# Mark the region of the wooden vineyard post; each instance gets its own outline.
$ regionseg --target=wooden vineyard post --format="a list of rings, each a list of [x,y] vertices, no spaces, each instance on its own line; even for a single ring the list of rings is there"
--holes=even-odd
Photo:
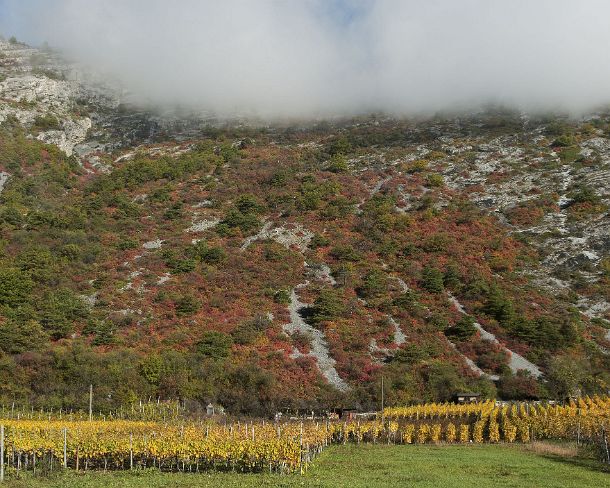
[[[4,425],[0,425],[0,482],[4,482],[4,455],[5,447],[4,443],[5,437],[5,429]]]
[[[90,423],[92,421],[93,403],[93,387],[94,386],[90,385],[89,394],[89,419]]]
[[[133,470],[133,434],[130,433],[130,445],[129,443],[130,449],[130,470]]]
[[[381,381],[381,405],[382,421],[382,425],[384,425],[385,421],[384,405],[385,401],[384,394],[384,378],[382,374]]]
[[[605,450],[606,460],[607,463],[610,464],[610,452],[606,435],[605,425],[602,424],[601,434],[602,438],[601,440],[603,446]]]
[[[300,474],[302,475],[304,474],[303,463],[303,424],[301,421],[300,427],[299,456]]]
[[[65,470],[67,467],[67,428],[63,428],[63,466]]]

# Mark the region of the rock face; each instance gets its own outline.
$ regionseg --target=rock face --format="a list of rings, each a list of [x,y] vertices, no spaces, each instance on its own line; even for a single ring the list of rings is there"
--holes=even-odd
[[[42,133],[36,138],[46,143],[55,145],[69,156],[73,154],[74,147],[85,140],[88,131],[92,126],[90,118],[85,118],[77,120],[65,120],[61,130],[48,131]]]
[[[157,240],[149,241],[143,244],[143,248],[148,250],[152,250],[159,249],[162,247],[164,241],[160,239],[155,239]]]
[[[192,226],[187,229],[186,228],[186,232],[193,233],[200,233],[205,231],[216,226],[220,222],[220,218],[212,218],[210,219],[205,219],[194,222]]]
[[[2,171],[0,171],[0,195],[4,189],[5,185],[9,179],[10,178],[10,174]]]
[[[139,110],[130,106],[130,95],[117,86],[111,84],[99,73],[70,63],[54,52],[38,50],[19,43],[15,44],[0,40],[0,124],[11,117],[36,134],[37,139],[56,145],[68,155],[76,154],[83,163],[95,157],[95,153],[101,151],[109,152],[115,149],[152,141],[156,134],[181,133],[184,138],[188,131],[194,132],[202,126],[202,120],[184,120],[172,113],[160,114]]]
[[[0,41],[0,73],[4,79],[0,84],[0,98],[5,102],[0,105],[0,124],[11,117],[26,127],[32,127],[38,132],[37,139],[56,145],[68,155],[72,155],[75,146],[83,142],[92,125],[90,117],[79,115],[76,109],[76,100],[84,93],[80,83],[74,80],[70,81],[65,77],[69,66],[58,66],[57,61],[50,53],[46,53],[20,45]]]
[[[258,234],[247,238],[244,242],[241,248],[243,250],[247,249],[252,243],[258,240],[273,240],[287,248],[294,247],[303,253],[306,250],[314,235],[314,234],[299,224],[294,224],[285,227],[283,226],[273,227],[273,222],[266,222]]]

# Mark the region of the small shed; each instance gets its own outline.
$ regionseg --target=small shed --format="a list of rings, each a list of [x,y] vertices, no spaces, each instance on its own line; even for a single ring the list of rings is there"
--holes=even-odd
[[[359,410],[355,408],[342,408],[340,409],[335,409],[336,414],[338,414],[339,418],[343,420],[354,420],[357,416],[359,412]]]
[[[474,403],[479,402],[481,395],[480,393],[475,393],[459,392],[454,395],[454,399],[456,403],[462,403],[460,404],[470,403]]]

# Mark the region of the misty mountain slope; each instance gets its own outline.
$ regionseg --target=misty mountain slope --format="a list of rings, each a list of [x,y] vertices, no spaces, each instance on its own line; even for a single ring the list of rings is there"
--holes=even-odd
[[[7,114],[0,127],[0,202],[0,351],[0,400],[76,406],[84,401],[82,394],[93,381],[106,408],[147,396],[221,402],[233,411],[266,413],[278,407],[374,403],[382,373],[390,386],[389,401],[448,398],[458,389],[469,388],[518,398],[568,394],[578,389],[594,393],[608,388],[608,290],[608,134],[610,119],[606,113],[585,121],[569,121],[559,117],[535,120],[504,111],[417,121],[373,116],[329,123],[259,127],[237,123],[212,125],[205,115],[181,120],[129,107],[101,90],[53,84],[47,73],[30,74],[32,52],[3,43],[8,59],[26,60],[3,65],[1,113]],[[25,109],[9,95],[33,77],[37,86],[62,86],[56,104],[32,97]],[[74,120],[90,120],[91,128],[68,148],[66,127]],[[40,127],[36,117],[56,117],[57,128]]]
[[[201,119],[194,121],[170,111],[166,113],[135,109],[131,106],[133,96],[107,77],[104,73],[69,61],[51,49],[42,50],[33,48],[18,42],[10,42],[0,39],[0,97],[3,103],[0,113],[0,122],[14,116],[21,124],[31,128],[37,139],[57,146],[68,155],[75,153],[81,159],[86,157],[90,164],[104,166],[102,155],[118,148],[131,146],[142,140],[169,132],[182,133],[184,137],[202,125]]]
[[[37,139],[56,145],[70,156],[76,145],[84,141],[92,124],[88,114],[84,114],[83,107],[78,103],[84,98],[92,102],[95,100],[94,89],[86,89],[77,81],[78,73],[50,51],[37,50],[19,43],[0,40],[0,96],[3,102],[0,117],[1,122],[13,117],[21,124],[31,127]]]

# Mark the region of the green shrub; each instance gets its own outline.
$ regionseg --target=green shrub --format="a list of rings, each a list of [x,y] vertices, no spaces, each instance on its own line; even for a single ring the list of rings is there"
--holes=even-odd
[[[417,173],[425,171],[428,167],[429,163],[426,159],[422,159],[404,163],[402,166],[404,171],[411,174]]]
[[[189,316],[195,314],[199,310],[200,306],[200,302],[194,296],[190,295],[185,295],[176,300],[175,305],[176,314],[180,317]]]
[[[353,206],[350,200],[344,197],[340,196],[332,200],[321,210],[320,215],[323,219],[331,220],[344,219],[353,212]]]
[[[20,354],[29,351],[35,351],[41,349],[48,340],[48,336],[39,323],[33,320],[29,320],[24,322],[4,321],[0,324],[0,350],[8,354]]]
[[[352,246],[346,245],[337,245],[330,251],[330,255],[334,258],[340,261],[357,262],[361,260],[362,258],[361,254],[356,251]]]
[[[323,289],[315,300],[312,309],[311,318],[313,323],[318,324],[327,321],[331,321],[342,316],[345,312],[345,307],[341,296],[337,291],[330,289]]]
[[[342,154],[335,154],[331,159],[329,164],[325,170],[335,173],[340,173],[347,172],[348,169],[347,160]]]
[[[330,239],[320,234],[316,233],[312,239],[310,243],[310,247],[313,249],[317,249],[319,248],[328,246],[330,243]]]
[[[340,136],[334,141],[331,144],[328,151],[332,156],[341,155],[346,155],[352,151],[352,146],[348,139],[344,136]]]
[[[235,205],[239,212],[245,215],[250,214],[254,214],[259,213],[265,208],[259,203],[258,198],[250,194],[246,194],[241,196],[236,200]]]
[[[468,315],[463,315],[453,326],[446,329],[445,334],[455,340],[460,341],[465,341],[471,338],[477,331],[477,330],[474,324],[474,318]]]
[[[580,185],[573,190],[570,194],[571,200],[570,205],[578,204],[585,204],[598,205],[601,201],[600,196],[591,188],[585,185]]]
[[[89,320],[88,324],[83,330],[83,334],[89,335],[93,335],[92,345],[97,346],[112,344],[115,340],[114,333],[117,327],[113,321],[101,320]]]
[[[164,366],[162,358],[157,354],[152,354],[141,360],[138,366],[139,371],[143,378],[149,383],[154,385],[158,385],[163,374]]]
[[[66,337],[74,331],[74,326],[77,321],[87,318],[89,314],[89,309],[82,299],[69,289],[60,289],[48,293],[41,303],[40,322],[44,329],[49,332],[54,339],[58,339]]]
[[[444,291],[443,273],[435,267],[430,266],[426,266],[422,272],[422,277],[420,281],[421,286],[426,290],[433,293],[440,293]]]
[[[567,147],[571,146],[575,144],[575,140],[574,136],[567,134],[563,134],[556,138],[553,143],[553,146],[560,147]]]
[[[195,270],[197,266],[197,264],[195,260],[191,258],[176,258],[166,262],[172,273],[175,274],[189,273]]]
[[[0,306],[17,307],[26,303],[31,299],[30,294],[33,288],[34,284],[27,273],[21,270],[13,268],[0,269]]]
[[[133,239],[129,239],[121,240],[117,245],[117,249],[121,250],[122,251],[131,249],[135,249],[139,247],[139,245],[137,241]]]
[[[56,130],[60,128],[60,123],[58,119],[54,116],[50,114],[47,114],[36,117],[33,124],[33,128],[41,131]]]
[[[291,301],[291,294],[290,290],[282,289],[275,292],[273,297],[275,302],[279,304],[288,305]]]
[[[284,170],[279,170],[273,174],[269,180],[269,184],[274,187],[280,188],[286,186],[289,180],[289,173]]]
[[[253,319],[242,323],[232,332],[231,336],[236,344],[244,345],[251,344],[256,341],[258,337],[260,337],[262,333],[270,327],[271,322],[266,316],[258,316]]]
[[[201,340],[196,344],[196,349],[199,354],[205,357],[217,360],[223,359],[229,356],[231,348],[233,342],[231,336],[228,335],[221,332],[213,331],[206,331]]]
[[[220,223],[221,226],[225,226],[229,229],[238,228],[244,233],[248,233],[253,231],[258,228],[261,224],[257,217],[254,214],[250,213],[245,214],[237,209],[231,209]],[[216,229],[222,234],[224,228],[222,227]]]
[[[428,174],[426,179],[427,181],[427,185],[430,187],[443,187],[445,183],[444,180],[443,176],[437,173],[430,173],[432,174]]]
[[[445,252],[449,247],[451,240],[446,234],[442,233],[436,233],[431,236],[424,241],[421,246],[424,251],[432,253],[438,253]]]
[[[412,313],[417,310],[420,306],[419,301],[419,297],[413,290],[408,290],[400,295],[393,300],[392,304],[402,310]]]
[[[388,288],[388,278],[386,273],[377,269],[373,269],[366,274],[361,285],[358,289],[358,293],[365,298],[376,298],[386,293]]]
[[[217,246],[209,247],[205,241],[199,241],[195,246],[194,254],[197,259],[204,263],[209,264],[219,264],[226,261],[227,257],[226,253],[222,247]]]
[[[419,363],[428,359],[430,356],[428,352],[418,344],[407,344],[403,349],[399,349],[393,357],[391,361],[393,363],[399,363],[411,365]]]
[[[82,250],[81,247],[75,244],[67,244],[60,249],[59,254],[65,259],[70,261],[74,261],[80,258],[82,254]]]
[[[560,160],[564,163],[568,163],[579,160],[580,156],[581,150],[579,146],[569,146],[564,148],[559,154]]]
[[[164,218],[167,220],[176,220],[183,216],[183,204],[182,202],[178,202],[174,204],[164,213]]]
[[[515,316],[515,311],[512,302],[508,299],[503,291],[498,286],[494,285],[489,288],[487,299],[483,308],[484,312],[496,319],[500,324],[507,324],[513,320]]]
[[[462,276],[458,268],[455,264],[449,264],[446,268],[443,278],[445,288],[456,289],[461,287]]]
[[[444,316],[436,313],[429,317],[428,322],[430,326],[434,328],[434,330],[445,331],[449,328],[449,323],[448,319]]]
[[[238,163],[241,157],[240,153],[239,148],[228,144],[223,144],[218,151],[220,156],[225,163]]]

